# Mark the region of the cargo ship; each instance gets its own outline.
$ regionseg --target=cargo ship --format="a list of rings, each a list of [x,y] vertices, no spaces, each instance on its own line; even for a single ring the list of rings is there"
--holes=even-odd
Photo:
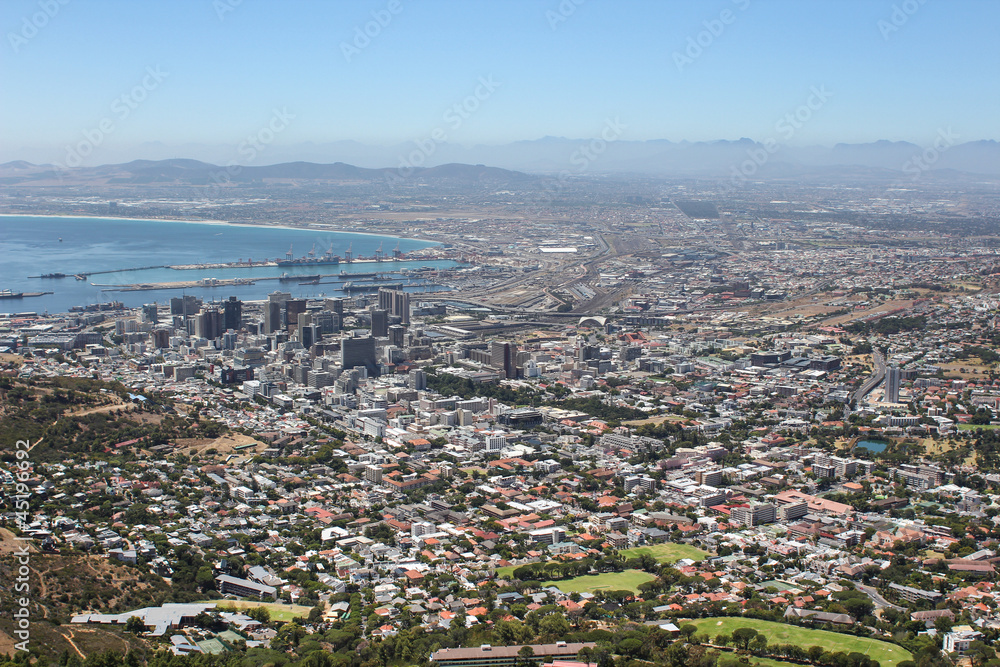
[[[318,274],[306,275],[302,275],[294,274],[290,275],[284,272],[283,274],[277,278],[280,282],[303,281],[318,280],[320,276]]]
[[[295,258],[291,246],[284,259],[277,259],[276,263],[278,267],[289,266],[309,266],[336,265],[340,264],[341,260],[339,256],[332,253],[332,245],[322,256],[316,256],[314,245],[307,255],[301,257]]]
[[[14,292],[9,289],[2,289],[0,292],[0,299],[18,299],[23,298],[24,295],[23,292]]]

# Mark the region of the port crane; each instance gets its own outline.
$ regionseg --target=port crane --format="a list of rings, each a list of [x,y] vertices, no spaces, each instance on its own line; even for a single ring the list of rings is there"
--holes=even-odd
[[[345,262],[350,263],[352,260],[352,250],[353,244],[352,242],[349,246],[349,247],[345,253]]]
[[[291,260],[294,258],[293,253],[293,247],[290,243],[290,247],[286,254],[286,259]]]
[[[381,262],[384,258],[383,243],[380,242],[379,247],[375,251],[374,257],[377,262]]]
[[[393,260],[396,261],[400,260],[402,253],[399,246],[400,244],[398,240],[396,246],[392,252],[393,256]]]

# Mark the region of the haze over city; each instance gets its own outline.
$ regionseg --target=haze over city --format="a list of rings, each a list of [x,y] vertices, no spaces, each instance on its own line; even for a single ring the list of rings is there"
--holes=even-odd
[[[972,0],[495,0],[143,0],[7,0],[0,3],[0,584],[0,667],[1000,667],[1000,180],[998,3]]]

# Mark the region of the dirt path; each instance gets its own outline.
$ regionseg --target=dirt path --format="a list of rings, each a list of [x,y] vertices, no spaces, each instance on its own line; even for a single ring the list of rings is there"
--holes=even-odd
[[[115,404],[93,407],[67,413],[63,416],[71,417],[82,416],[99,413],[113,411],[127,407],[126,403],[120,402]]]
[[[73,630],[69,628],[68,632],[68,636],[60,630],[59,634],[65,638],[72,648],[76,651],[80,658],[85,660],[86,656],[73,640],[74,634]]]

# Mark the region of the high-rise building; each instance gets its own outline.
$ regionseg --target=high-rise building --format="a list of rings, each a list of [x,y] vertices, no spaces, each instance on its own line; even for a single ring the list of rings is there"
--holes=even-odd
[[[170,299],[171,309],[171,315],[191,316],[196,314],[201,305],[201,300],[192,295],[186,295],[182,297],[174,297]]]
[[[372,335],[377,338],[384,338],[388,336],[388,311],[381,309],[373,309],[370,314],[372,323],[371,329]]]
[[[325,300],[324,305],[325,309],[336,313],[340,318],[341,322],[343,321],[344,313],[344,299],[338,298],[329,298]]]
[[[420,369],[415,369],[410,371],[408,376],[410,389],[417,391],[426,390],[427,386],[427,376],[425,371]]]
[[[298,315],[307,311],[307,303],[305,299],[290,299],[285,302],[286,312],[286,322],[289,327],[294,326],[298,326]]]
[[[298,339],[303,346],[307,349],[311,348],[315,344],[320,340],[321,336],[318,328],[315,324],[299,325],[297,332]]]
[[[406,327],[399,325],[392,325],[388,327],[388,336],[390,345],[394,346],[398,348],[403,348],[405,344]]]
[[[897,367],[891,367],[886,370],[885,401],[892,403],[899,403],[899,393],[901,381],[901,370]]]
[[[394,295],[393,302],[393,306],[391,310],[391,315],[399,317],[402,325],[409,325],[410,321],[410,294],[402,290],[397,290]]]
[[[272,334],[282,329],[281,306],[281,301],[269,301],[265,304],[264,313],[264,333],[268,335]]]
[[[341,365],[345,370],[359,366],[365,367],[371,375],[377,374],[375,337],[356,338],[348,337],[341,340]]]
[[[142,321],[144,322],[156,324],[158,322],[157,303],[147,304],[143,305],[141,311]]]
[[[230,296],[228,300],[224,303],[224,329],[237,331],[242,328],[242,302],[235,296]]]
[[[403,325],[408,325],[410,321],[410,294],[402,290],[386,289],[379,289],[378,296],[378,300],[379,308],[388,311],[389,315],[393,317],[398,317]]]
[[[378,289],[378,307],[383,310],[390,311],[392,307],[392,300],[394,290],[383,288]]]
[[[322,310],[312,313],[313,322],[319,329],[321,335],[326,335],[334,333],[340,330],[341,318],[335,312],[328,310]]]
[[[151,333],[151,339],[155,348],[160,349],[170,348],[169,338],[171,333],[170,329],[164,328],[153,329]]]
[[[515,363],[516,347],[510,343],[497,341],[492,341],[490,349],[490,357],[491,361],[490,365],[502,373],[504,378],[511,379],[516,379],[517,373]]]
[[[217,338],[223,333],[223,313],[213,308],[208,309],[202,309],[195,318],[195,335],[210,340]]]

